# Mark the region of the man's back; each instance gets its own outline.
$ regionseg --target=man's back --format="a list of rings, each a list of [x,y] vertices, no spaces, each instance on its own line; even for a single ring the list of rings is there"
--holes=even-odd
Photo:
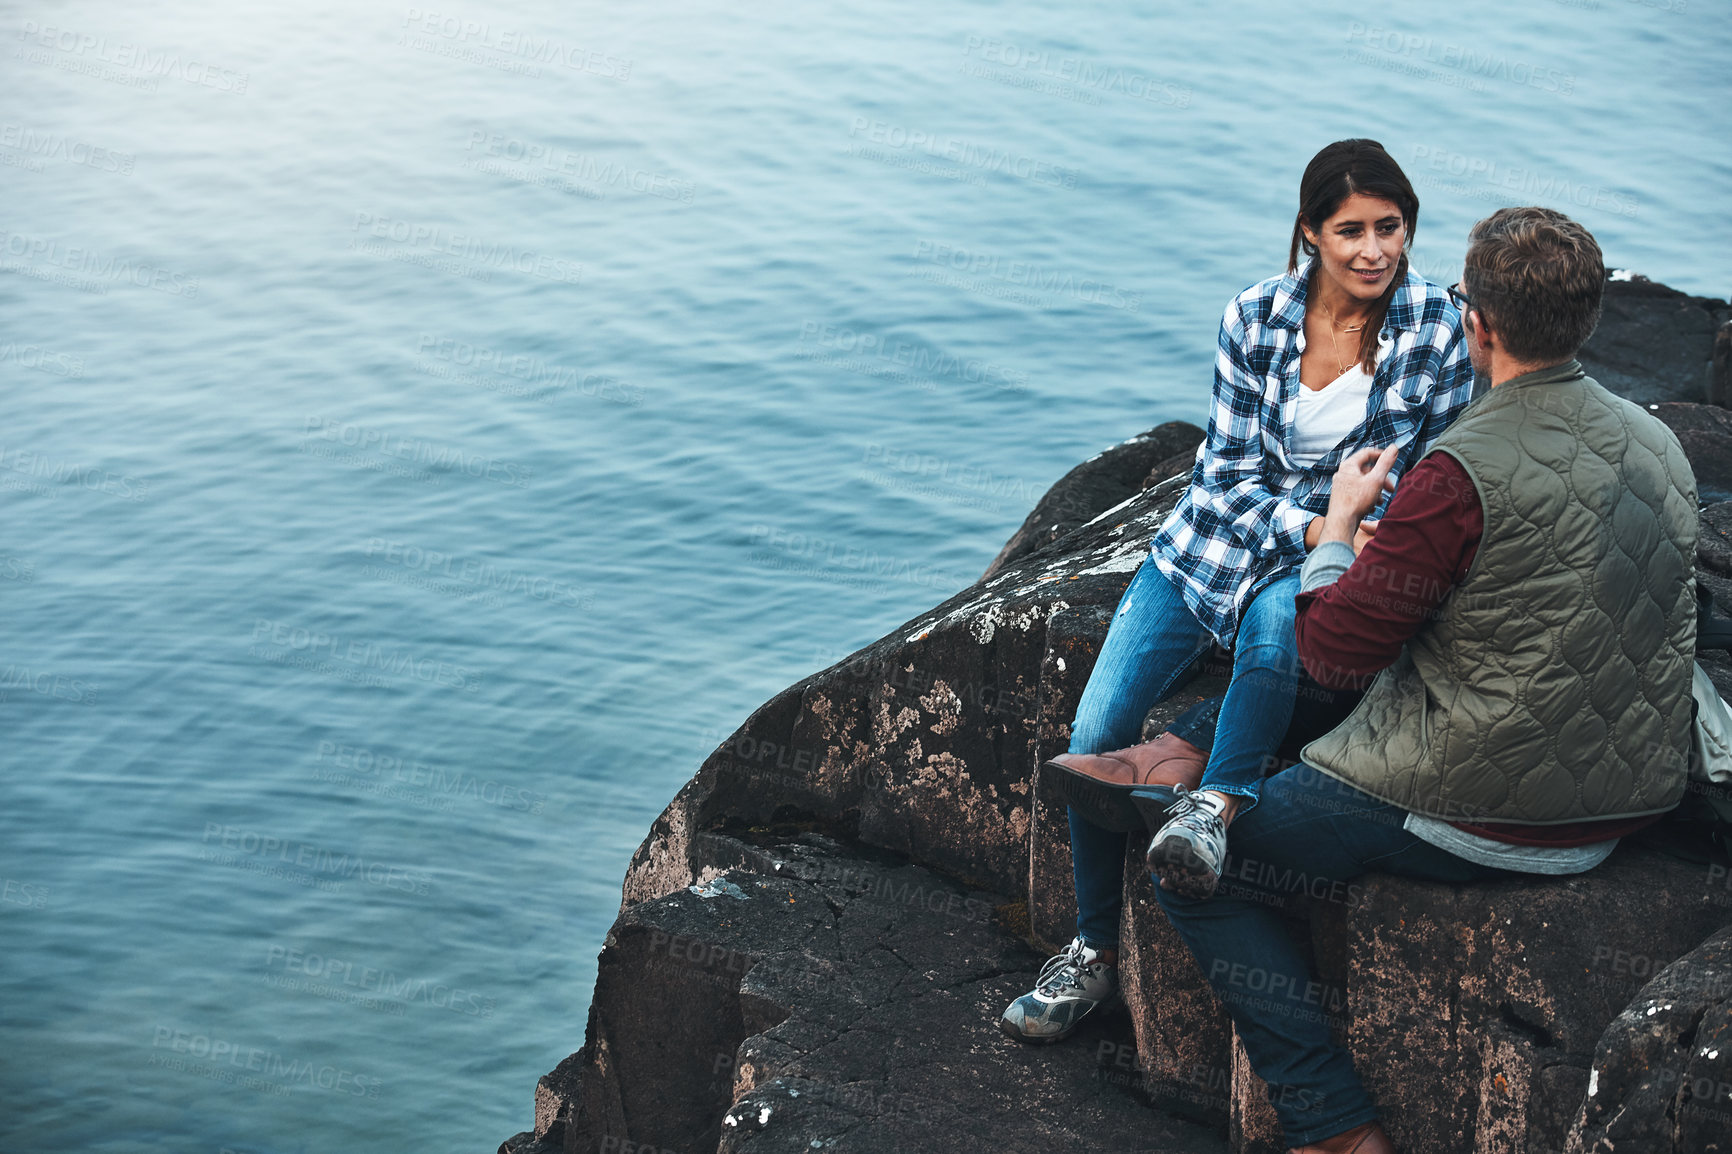
[[[1384,800],[1441,819],[1540,825],[1664,813],[1682,797],[1690,721],[1689,670],[1694,650],[1693,556],[1696,527],[1694,480],[1675,438],[1660,422],[1586,378],[1574,361],[1512,379],[1478,399],[1434,446],[1464,467],[1484,511],[1484,533],[1468,576],[1412,637],[1402,658],[1382,674],[1348,723],[1306,749],[1307,761]]]

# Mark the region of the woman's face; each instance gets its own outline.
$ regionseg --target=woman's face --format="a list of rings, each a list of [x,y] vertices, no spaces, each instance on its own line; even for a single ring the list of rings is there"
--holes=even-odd
[[[1350,296],[1369,304],[1387,289],[1395,273],[1406,237],[1406,226],[1399,207],[1390,200],[1354,192],[1316,232],[1308,226],[1303,229],[1307,240],[1317,247],[1321,271]]]

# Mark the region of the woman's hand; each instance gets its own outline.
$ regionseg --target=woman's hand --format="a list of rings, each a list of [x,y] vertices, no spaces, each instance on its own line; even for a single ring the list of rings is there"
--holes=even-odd
[[[1398,446],[1391,445],[1382,449],[1364,448],[1343,459],[1334,476],[1328,511],[1324,518],[1320,541],[1338,540],[1355,546],[1356,553],[1364,543],[1355,539],[1363,532],[1361,521],[1374,508],[1385,489],[1394,490],[1394,485],[1388,475],[1396,457]]]
[[[1351,543],[1355,555],[1359,554],[1377,532],[1378,520],[1361,520]],[[1307,552],[1314,550],[1322,542],[1325,517],[1313,517],[1307,528],[1305,542]]]
[[[1352,545],[1355,555],[1359,554],[1375,535],[1379,522],[1375,520],[1362,520],[1353,540]]]
[[[1357,555],[1377,532],[1378,520],[1362,520],[1352,542],[1352,547]],[[1316,516],[1311,519],[1306,529],[1305,544],[1307,551],[1313,550],[1321,543],[1325,517]]]

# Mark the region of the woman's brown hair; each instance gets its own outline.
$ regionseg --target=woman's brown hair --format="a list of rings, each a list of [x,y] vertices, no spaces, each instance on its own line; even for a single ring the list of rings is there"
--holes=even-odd
[[[1375,369],[1379,336],[1390,302],[1408,272],[1407,247],[1411,245],[1417,225],[1419,201],[1406,175],[1378,141],[1358,138],[1334,142],[1321,149],[1308,164],[1301,179],[1300,204],[1293,230],[1287,271],[1297,271],[1298,255],[1316,256],[1317,248],[1303,236],[1306,225],[1316,233],[1351,195],[1359,193],[1388,200],[1399,206],[1405,225],[1404,249],[1391,283],[1375,304],[1360,334],[1359,359],[1367,373]]]

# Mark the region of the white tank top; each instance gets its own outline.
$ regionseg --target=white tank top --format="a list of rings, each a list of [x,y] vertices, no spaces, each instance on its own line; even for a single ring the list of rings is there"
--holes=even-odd
[[[1359,425],[1367,409],[1373,377],[1357,362],[1328,385],[1316,390],[1300,385],[1293,434],[1293,447],[1287,456],[1298,469],[1307,469],[1335,448]]]

